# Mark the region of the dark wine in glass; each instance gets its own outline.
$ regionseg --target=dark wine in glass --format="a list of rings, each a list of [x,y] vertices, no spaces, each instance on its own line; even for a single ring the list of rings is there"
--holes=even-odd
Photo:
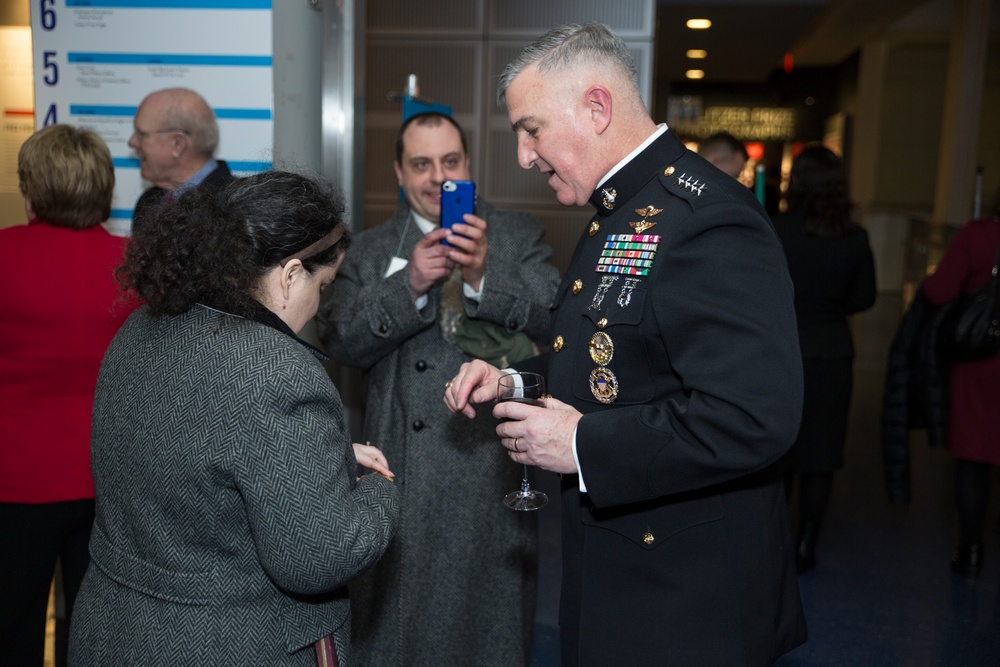
[[[545,407],[542,399],[545,394],[545,384],[543,376],[533,373],[516,373],[506,375],[498,380],[497,402],[511,401],[539,407]],[[539,509],[547,503],[548,499],[545,493],[530,488],[526,463],[523,468],[521,488],[506,495],[503,502],[509,508],[520,511],[530,511]]]

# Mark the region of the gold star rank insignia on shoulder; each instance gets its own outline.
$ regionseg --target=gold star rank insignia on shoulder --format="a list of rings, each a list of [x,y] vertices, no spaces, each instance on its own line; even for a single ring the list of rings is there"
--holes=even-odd
[[[630,222],[629,224],[639,235],[657,224],[657,222],[649,221],[648,218],[662,213],[662,209],[658,209],[650,205],[649,205],[644,208],[635,209],[635,212],[644,219],[640,221]]]

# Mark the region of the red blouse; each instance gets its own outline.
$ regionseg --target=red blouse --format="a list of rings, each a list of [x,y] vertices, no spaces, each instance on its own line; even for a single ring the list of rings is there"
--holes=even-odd
[[[118,303],[118,287],[112,272],[120,262],[126,239],[112,235],[99,225],[80,231],[34,221],[28,225],[0,229],[0,502],[40,503],[94,498],[90,467],[91,410],[99,367],[107,346],[134,306]]]

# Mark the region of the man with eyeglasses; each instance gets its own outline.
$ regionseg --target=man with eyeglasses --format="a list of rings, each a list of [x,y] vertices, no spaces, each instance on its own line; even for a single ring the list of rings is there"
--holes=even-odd
[[[141,101],[133,121],[134,130],[128,142],[140,160],[140,175],[154,184],[141,195],[135,206],[133,217],[133,228],[147,216],[191,188],[200,187],[221,190],[233,177],[226,163],[213,157],[218,144],[218,127],[213,110],[203,98],[193,90],[182,88],[171,88],[152,92]]]

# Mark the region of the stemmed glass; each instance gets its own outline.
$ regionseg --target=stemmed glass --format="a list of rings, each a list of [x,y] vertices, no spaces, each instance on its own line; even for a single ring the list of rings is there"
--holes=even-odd
[[[542,400],[545,394],[545,386],[544,377],[538,374],[525,372],[521,373],[507,374],[498,380],[497,402],[510,401],[522,403],[539,407],[544,407]],[[548,502],[547,495],[543,492],[531,489],[528,480],[528,468],[524,463],[521,488],[506,495],[503,502],[509,508],[520,511],[530,511],[539,509]]]

